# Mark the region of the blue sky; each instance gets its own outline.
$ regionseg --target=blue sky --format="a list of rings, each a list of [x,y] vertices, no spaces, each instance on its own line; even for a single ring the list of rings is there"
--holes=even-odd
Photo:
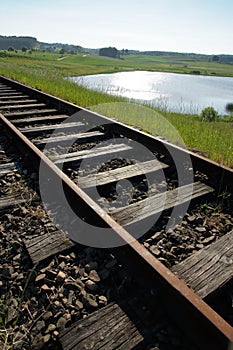
[[[233,22],[232,18],[233,12],[233,0],[164,0],[160,1],[154,0],[119,0],[115,1],[107,0],[42,0],[38,1],[28,0],[0,0],[0,35],[27,35],[34,36],[40,41],[69,43],[91,48],[97,48],[105,46],[114,46],[120,49],[159,50],[216,54],[223,53],[233,54]]]

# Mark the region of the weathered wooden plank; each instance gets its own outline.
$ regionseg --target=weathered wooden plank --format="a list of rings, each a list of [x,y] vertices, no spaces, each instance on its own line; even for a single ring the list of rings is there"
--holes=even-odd
[[[62,121],[68,118],[68,115],[51,115],[53,116],[49,116],[35,117],[27,118],[11,120],[12,123],[15,124],[28,124],[44,122],[44,123],[54,121]]]
[[[27,199],[24,199],[20,197],[12,196],[8,196],[4,198],[0,198],[0,211],[4,211],[10,208],[27,202]]]
[[[18,94],[13,94],[9,96],[8,95],[6,96],[0,96],[0,101],[4,100],[13,99],[11,100],[18,99],[16,100],[21,99],[27,98],[29,97],[28,95],[24,95],[17,93]]]
[[[100,137],[104,136],[104,133],[97,131],[92,131],[94,132],[79,133],[68,135],[53,137],[48,138],[44,138],[40,140],[32,140],[33,143],[38,146],[43,146],[47,144],[51,144],[65,142],[69,142],[73,140],[84,140],[92,138]]]
[[[5,93],[17,92],[18,91],[11,88],[4,88],[0,90],[0,94]]]
[[[19,104],[13,105],[1,106],[0,104],[0,110],[7,110],[22,109],[33,108],[37,108],[46,107],[46,104],[42,103],[33,103],[31,104]]]
[[[16,169],[16,164],[12,162],[13,163],[10,163],[0,164],[0,175],[4,175],[13,171],[16,171],[17,167]]]
[[[17,90],[10,90],[13,92],[0,92],[0,98],[4,97],[5,96],[9,97],[7,96],[12,96],[15,95],[13,96],[22,95],[22,93],[20,92],[15,91]]]
[[[228,282],[233,276],[233,230],[210,245],[193,254],[182,262],[172,267],[172,271],[182,279],[202,298],[204,298],[218,289]]]
[[[59,341],[64,350],[84,350],[88,349],[97,350],[117,350],[115,349],[127,350],[134,349],[137,345],[137,349],[144,349],[140,345],[144,339],[137,327],[139,322],[133,322],[127,315],[119,305],[112,303],[93,313],[83,320],[77,322],[71,327],[60,334]]]
[[[71,123],[67,123],[59,124],[46,125],[38,127],[29,127],[19,128],[20,131],[25,134],[33,134],[43,132],[53,132],[53,130],[57,130],[58,129],[62,132],[63,130],[72,129],[77,129],[84,125],[84,123],[80,122],[75,122]]]
[[[2,105],[7,105],[14,104],[12,105],[16,104],[15,105],[19,104],[20,106],[20,104],[29,103],[35,103],[38,101],[36,100],[30,99],[27,99],[23,100],[9,100],[1,101],[0,99],[0,109]]]
[[[83,177],[79,177],[80,183],[81,188],[87,188],[99,186],[115,182],[124,179],[130,178],[141,175],[157,171],[164,168],[168,167],[166,164],[160,163],[156,160],[148,161],[119,168],[100,173],[98,173],[94,176],[90,175]]]
[[[24,116],[37,115],[35,114],[41,115],[55,113],[59,112],[55,109],[42,109],[40,110],[34,110],[18,112],[11,112],[6,114],[6,116],[7,118],[12,117],[17,117]]]
[[[200,182],[196,182],[196,183],[188,185],[183,186],[170,191],[155,195],[148,198],[132,204],[125,207],[119,208],[111,212],[111,214],[117,222],[123,225],[131,224],[156,214],[160,212],[182,204],[195,198],[205,195],[214,191],[212,188]]]
[[[74,243],[69,239],[67,237],[63,232],[59,231],[54,231],[56,232],[52,232],[44,234],[35,238],[33,238],[25,242],[25,245],[28,252],[33,263],[35,264],[49,257],[62,252],[75,246],[75,243]]]
[[[53,162],[54,160],[55,164],[59,164],[63,163],[67,165],[68,167],[68,163],[77,162],[81,161],[84,159],[90,158],[97,157],[107,154],[116,153],[129,150],[133,148],[128,145],[124,144],[111,144],[107,146],[97,147],[95,147],[92,149],[80,151],[64,154],[58,155],[54,157],[53,158]]]

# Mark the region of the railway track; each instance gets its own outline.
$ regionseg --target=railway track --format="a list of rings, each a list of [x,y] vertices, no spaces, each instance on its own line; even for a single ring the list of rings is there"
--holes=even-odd
[[[232,319],[232,310],[228,303],[232,296],[232,266],[233,234],[232,205],[233,171],[186,150],[127,126],[6,78],[0,76],[0,121],[12,141],[21,151],[24,156],[38,171],[40,195],[50,217],[58,228],[24,239],[25,248],[34,266],[74,247],[89,246],[106,249],[124,266],[138,285],[138,291],[132,291],[118,303],[109,304],[57,334],[58,342],[63,349],[130,349],[134,348],[149,349],[156,331],[153,316],[158,304],[155,298],[163,305],[165,314],[174,321],[199,349],[229,349],[233,340]],[[28,200],[17,195],[1,197],[0,210],[8,210]],[[18,168],[11,158],[0,163],[0,174],[12,174]],[[145,313],[137,315],[137,309],[143,294],[150,314],[146,322],[142,322]],[[96,280],[83,276],[89,288],[94,294]],[[65,277],[61,274],[54,276],[64,282]]]

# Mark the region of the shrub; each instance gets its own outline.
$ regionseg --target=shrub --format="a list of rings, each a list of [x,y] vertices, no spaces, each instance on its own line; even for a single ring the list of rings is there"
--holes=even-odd
[[[201,71],[197,70],[193,70],[192,69],[191,74],[200,75],[201,73]]]
[[[203,109],[200,115],[201,116],[201,120],[203,121],[207,121],[211,122],[212,121],[216,121],[219,117],[219,115],[217,111],[212,107],[207,107]]]
[[[225,108],[227,109],[225,110],[229,113],[233,114],[233,103],[228,103]]]
[[[0,51],[0,57],[6,57],[10,55],[8,54],[4,51]]]

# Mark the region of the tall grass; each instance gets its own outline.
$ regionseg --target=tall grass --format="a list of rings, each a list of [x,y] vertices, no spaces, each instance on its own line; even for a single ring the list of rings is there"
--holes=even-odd
[[[199,151],[208,157],[221,164],[231,167],[233,167],[233,122],[226,122],[222,121],[212,122],[202,122],[199,117],[194,115],[189,115],[167,112],[162,112],[153,108],[145,107],[140,109],[133,104],[119,103],[114,103],[112,104],[105,104],[92,107],[93,111],[103,114],[116,119],[126,124],[138,127],[138,128],[155,136],[160,136],[178,145],[183,146],[182,143],[188,148],[194,151]]]
[[[17,60],[17,62],[0,62],[0,74],[3,74],[13,79],[24,83],[48,93],[49,93],[73,103],[83,106],[96,105],[94,104],[115,101],[119,101],[123,99],[116,97],[112,97],[107,94],[91,91],[82,86],[78,86],[76,83],[63,79],[67,76],[66,71],[54,65],[40,63],[32,64],[24,63],[24,60]]]
[[[127,67],[127,62],[114,60],[110,59],[94,57],[71,56],[58,62],[59,54],[42,54],[36,53],[31,55],[27,54],[17,53],[2,58],[0,54],[0,73],[34,87],[81,106],[94,106],[93,110],[118,119],[124,123],[136,126],[154,135],[162,134],[166,139],[176,142],[174,135],[164,123],[158,125],[154,117],[155,110],[159,112],[171,123],[181,136],[188,148],[198,150],[204,153],[210,158],[222,164],[233,167],[233,123],[220,121],[212,123],[203,122],[196,116],[173,113],[166,111],[161,112],[155,109],[149,108],[143,113],[139,115],[131,109],[124,107],[128,105],[127,100],[123,98],[89,90],[70,81],[64,79],[64,77],[88,74],[101,73],[118,69],[133,69],[137,68],[136,63],[132,63],[135,58],[131,59],[131,63]],[[146,69],[146,62],[141,58],[142,62],[141,69]],[[112,107],[107,109],[103,106],[113,102]],[[116,102],[121,102],[118,107]],[[126,61],[130,60],[127,56]]]

